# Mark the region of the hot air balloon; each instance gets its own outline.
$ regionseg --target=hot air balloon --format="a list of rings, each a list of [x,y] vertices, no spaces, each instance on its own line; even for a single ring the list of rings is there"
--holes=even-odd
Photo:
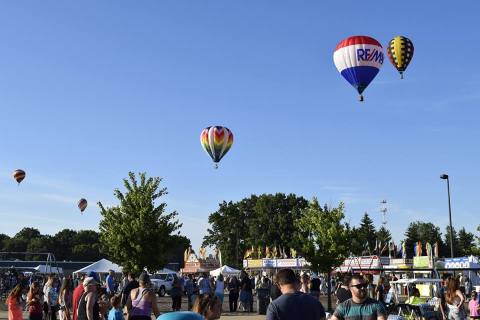
[[[401,79],[403,79],[403,73],[411,61],[413,57],[414,52],[414,48],[413,44],[410,39],[403,36],[397,36],[391,40],[387,48],[387,54],[390,61],[399,72],[401,76]]]
[[[78,203],[78,207],[82,213],[83,213],[83,212],[87,207],[88,203],[86,199],[82,198],[81,198]]]
[[[218,169],[218,162],[222,159],[232,146],[233,142],[233,134],[228,128],[220,126],[212,126],[206,128],[201,132],[200,139],[201,144],[203,148],[209,155],[212,159],[214,163],[214,167]]]
[[[12,175],[13,175],[13,177],[17,182],[19,184],[23,181],[26,175],[25,171],[20,169],[18,169],[14,171]]]
[[[336,68],[341,74],[359,93],[359,100],[363,101],[362,93],[378,73],[383,64],[384,58],[383,49],[380,43],[373,38],[366,36],[353,36],[343,40],[336,46],[333,57]]]

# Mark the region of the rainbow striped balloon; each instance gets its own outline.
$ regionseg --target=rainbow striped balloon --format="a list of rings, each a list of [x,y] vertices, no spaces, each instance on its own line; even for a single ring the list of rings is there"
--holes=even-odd
[[[233,134],[228,128],[221,126],[211,126],[206,128],[201,132],[200,139],[201,144],[204,150],[207,152],[214,162],[217,169],[218,163],[230,149],[233,143]]]

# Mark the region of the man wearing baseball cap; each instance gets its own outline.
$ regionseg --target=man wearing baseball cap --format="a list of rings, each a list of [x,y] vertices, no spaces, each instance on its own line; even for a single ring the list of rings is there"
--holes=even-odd
[[[100,320],[100,310],[99,305],[97,299],[97,291],[98,283],[94,277],[86,277],[83,282],[84,289],[85,291],[81,297],[78,304],[77,315],[77,320]]]

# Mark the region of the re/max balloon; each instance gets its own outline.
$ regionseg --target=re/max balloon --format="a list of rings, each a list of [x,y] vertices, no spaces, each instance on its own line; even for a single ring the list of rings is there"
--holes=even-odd
[[[411,40],[403,36],[397,36],[391,40],[387,48],[387,54],[390,61],[393,65],[399,72],[401,76],[401,79],[403,79],[403,74],[406,69],[411,61],[413,57],[414,52],[414,48],[413,44]]]
[[[26,175],[25,171],[20,169],[18,169],[14,171],[12,175],[13,175],[13,177],[17,182],[19,184],[23,181]]]
[[[384,58],[383,49],[380,43],[373,38],[366,36],[353,36],[343,40],[336,46],[333,57],[336,68],[347,81],[356,89],[359,94],[359,100],[363,101],[363,92],[378,73],[383,64]]]
[[[221,126],[211,126],[206,128],[201,132],[200,139],[201,144],[203,148],[209,155],[212,159],[215,164],[215,168],[218,168],[218,163],[225,155],[230,149],[233,143],[233,134],[228,128]]]
[[[83,213],[83,212],[87,207],[88,203],[86,199],[82,198],[81,198],[78,203],[78,207],[82,213]]]

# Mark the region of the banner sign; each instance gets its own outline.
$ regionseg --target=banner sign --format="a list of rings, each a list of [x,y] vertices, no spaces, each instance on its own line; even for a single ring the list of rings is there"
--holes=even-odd
[[[276,268],[277,264],[277,260],[275,259],[263,259],[263,267],[266,268]]]
[[[415,256],[413,260],[413,264],[414,268],[432,268],[431,260],[430,257],[426,256]]]
[[[248,264],[248,268],[261,268],[263,267],[263,263],[262,259],[256,259],[252,260],[247,260]]]
[[[277,262],[277,266],[278,268],[287,267],[298,267],[298,259],[278,259]]]

